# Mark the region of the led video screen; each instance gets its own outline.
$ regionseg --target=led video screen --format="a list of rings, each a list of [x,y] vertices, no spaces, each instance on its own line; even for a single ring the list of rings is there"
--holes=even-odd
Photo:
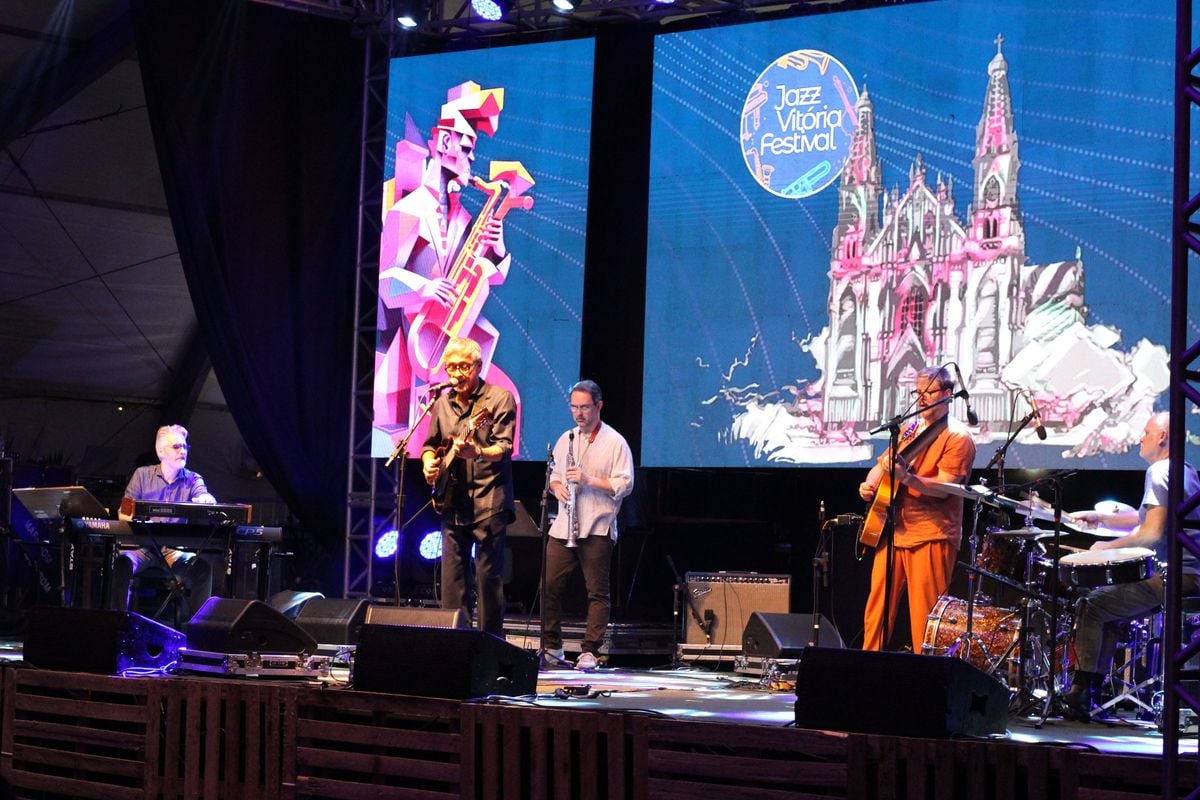
[[[1060,2],[931,2],[663,35],[655,42],[642,462],[646,466],[863,465],[882,451],[887,437],[871,429],[908,409],[918,369],[955,362],[969,391],[981,464],[1037,404],[1046,434],[1044,442],[1030,424],[1007,454],[1009,467],[1142,468],[1137,443],[1151,410],[1166,408],[1170,303],[1174,20],[1170,5],[1131,6],[1106,0]],[[951,407],[964,420],[964,400]]]
[[[546,445],[571,423],[566,408],[569,387],[578,380],[594,46],[587,40],[393,59],[390,69],[375,374],[372,455],[386,457],[410,434],[408,452],[418,454],[429,422],[420,418],[430,387],[447,380],[441,357],[448,339],[459,335],[479,342],[483,355],[482,379],[512,390],[518,401],[516,457],[543,458]]]

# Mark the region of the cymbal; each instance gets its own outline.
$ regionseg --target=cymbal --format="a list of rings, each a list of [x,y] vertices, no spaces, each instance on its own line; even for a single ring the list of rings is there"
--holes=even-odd
[[[1003,530],[994,530],[988,531],[989,535],[1017,538],[1021,538],[1034,539],[1053,536],[1053,532],[1037,528],[1019,528],[1021,529]]]
[[[1101,538],[1118,538],[1129,533],[1129,530],[1120,529],[1101,526],[1092,526],[1079,522],[1074,521],[1073,515],[1064,514],[1063,519],[1063,525],[1072,531]],[[1085,512],[1074,512],[1077,513],[1087,513]]]
[[[946,494],[974,500],[989,498],[995,493],[986,486],[978,485],[967,485],[949,482],[938,482],[930,481],[929,483]]]
[[[1023,517],[1030,517],[1035,520],[1046,521],[1054,521],[1054,509],[1044,507],[1039,504],[1033,504],[1026,500],[1018,500],[999,495],[994,498],[1001,507]]]

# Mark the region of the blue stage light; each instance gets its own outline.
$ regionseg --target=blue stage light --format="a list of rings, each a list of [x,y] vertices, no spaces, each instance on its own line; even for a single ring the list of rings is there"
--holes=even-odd
[[[381,535],[377,541],[375,547],[375,556],[378,558],[387,558],[392,556],[397,552],[399,540],[399,535],[397,530],[390,530]]]
[[[471,0],[471,5],[475,12],[482,18],[489,21],[498,21],[503,17],[504,11],[501,5],[494,0]]]
[[[420,541],[418,549],[419,555],[424,559],[428,561],[432,561],[441,557],[442,553],[442,535],[440,531],[433,531],[425,535]]]

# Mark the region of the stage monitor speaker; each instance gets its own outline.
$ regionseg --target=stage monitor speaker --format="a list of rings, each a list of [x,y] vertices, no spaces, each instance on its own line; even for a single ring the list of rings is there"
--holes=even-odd
[[[184,634],[130,611],[35,606],[29,610],[23,653],[25,662],[42,669],[71,671],[118,675],[132,669],[156,670],[163,669],[177,660],[178,650],[184,645]]]
[[[353,687],[360,690],[452,699],[467,699],[492,695],[533,695],[537,686],[538,661],[536,656],[489,633],[468,629],[384,625],[368,623],[362,629],[353,665]]]
[[[796,725],[803,728],[928,738],[945,738],[958,735],[982,736],[1005,733],[1009,693],[1007,687],[968,662],[948,657],[812,647],[806,648],[800,660],[797,680]]]
[[[788,613],[790,605],[790,576],[749,572],[726,572],[708,573],[688,572],[685,577],[686,588],[691,605],[709,628],[708,639],[688,607],[682,609],[686,619],[685,644],[730,645],[740,648],[744,631],[751,614],[757,611]]]
[[[469,615],[460,608],[453,609],[385,606],[370,606],[366,612],[365,623],[374,625],[411,626],[442,628],[468,629],[472,627]]]
[[[296,623],[262,601],[210,597],[187,625],[187,646],[189,650],[231,654],[256,653],[283,654],[316,653],[318,643]]]
[[[365,623],[370,605],[367,600],[359,598],[333,598],[315,597],[307,601],[301,606],[295,622],[320,644],[357,644],[362,625]]]
[[[808,645],[813,633],[813,614],[793,614],[766,612],[754,612],[746,624],[741,646],[745,655],[781,659],[798,659]],[[818,615],[819,626],[817,646],[843,649],[844,643],[835,626],[823,615]]]

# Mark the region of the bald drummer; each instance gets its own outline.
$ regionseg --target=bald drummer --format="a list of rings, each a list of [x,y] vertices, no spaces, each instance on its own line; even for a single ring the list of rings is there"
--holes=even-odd
[[[1067,719],[1090,720],[1096,693],[1103,677],[1110,671],[1116,644],[1116,625],[1122,621],[1144,617],[1162,606],[1164,595],[1162,575],[1155,575],[1150,578],[1094,588],[1083,601],[1076,620],[1075,639],[1076,661],[1070,690],[1063,697]],[[1170,417],[1161,411],[1147,421],[1140,443],[1139,455],[1149,464],[1145,477],[1143,497],[1137,510],[1118,504],[1072,515],[1078,529],[1111,536],[1116,530],[1132,527],[1127,534],[1098,540],[1088,552],[1095,559],[1107,551],[1129,548],[1146,548],[1156,554],[1159,563],[1165,563],[1167,554],[1169,450]],[[1182,591],[1183,595],[1195,595],[1200,584],[1196,559],[1185,549],[1181,567]],[[1200,491],[1200,479],[1192,465],[1184,465],[1184,494],[1190,495]],[[1190,518],[1200,519],[1200,511]]]

